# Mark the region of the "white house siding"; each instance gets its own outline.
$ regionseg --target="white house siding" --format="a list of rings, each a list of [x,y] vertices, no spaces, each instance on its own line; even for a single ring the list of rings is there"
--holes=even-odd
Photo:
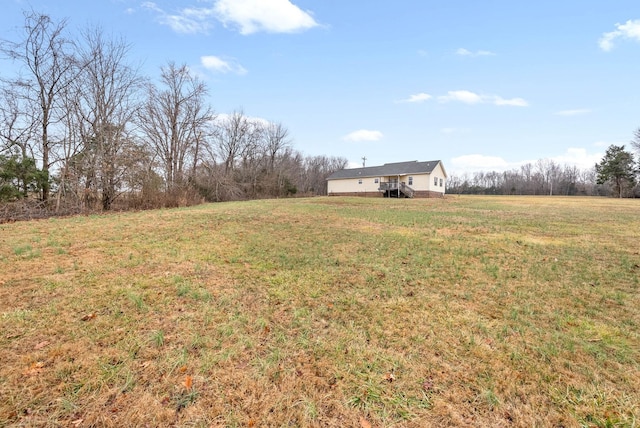
[[[432,192],[444,193],[445,185],[445,181],[444,174],[441,168],[439,166],[430,174],[423,174],[399,175],[399,181],[403,182],[417,192],[427,191]],[[390,179],[397,179],[397,176],[390,176],[383,181],[390,181]],[[438,184],[434,185],[434,178],[438,176]],[[443,179],[443,186],[439,187],[440,179]],[[409,177],[413,177],[412,184],[409,184]]]
[[[428,177],[427,190],[436,192],[445,193],[446,186],[446,182],[445,173],[440,163],[433,169],[433,170]],[[438,177],[438,183],[436,186],[433,179]],[[443,185],[441,188],[440,184],[440,179],[442,179]]]
[[[375,177],[364,177],[360,179],[352,179],[330,180],[328,182],[328,194],[360,193],[372,193],[370,194],[378,193],[379,183],[375,183]],[[362,184],[359,184],[359,180],[362,180]]]
[[[427,190],[429,189],[429,180],[430,174],[421,174],[419,175],[411,175],[413,178],[413,184],[409,186],[408,175],[404,180],[406,184],[416,191]]]

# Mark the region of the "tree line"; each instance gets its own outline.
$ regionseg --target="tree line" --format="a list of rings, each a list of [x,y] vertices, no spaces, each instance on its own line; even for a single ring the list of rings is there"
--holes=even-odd
[[[255,198],[326,194],[326,176],[347,166],[347,159],[327,156],[305,156],[294,148],[286,125],[249,117],[241,110],[219,115],[208,102],[209,88],[187,66],[169,62],[161,68],[157,83],[142,74],[129,58],[131,47],[124,39],[108,37],[100,27],[89,27],[72,38],[66,20],[55,21],[47,15],[29,11],[24,13],[24,24],[18,40],[0,40],[0,53],[18,67],[14,76],[0,76],[0,202],[31,201],[43,210],[61,213],[99,209],[103,210],[176,206],[206,201],[223,201]]]
[[[600,162],[587,169],[581,169],[573,165],[563,165],[549,159],[541,159],[533,163],[528,163],[517,168],[502,172],[495,171],[470,173],[458,175],[454,174],[447,178],[447,192],[457,194],[531,195],[543,195],[640,197],[640,188],[637,183],[640,172],[640,129],[637,129],[631,144],[638,154],[638,162],[631,151],[626,150],[624,146],[611,145]]]

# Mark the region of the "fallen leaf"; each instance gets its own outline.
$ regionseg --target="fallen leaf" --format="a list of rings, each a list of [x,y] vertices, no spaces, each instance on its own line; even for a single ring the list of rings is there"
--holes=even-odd
[[[193,380],[191,376],[189,375],[187,375],[184,380],[183,384],[187,389],[191,389],[193,384]]]
[[[187,371],[187,367],[185,366],[183,366],[179,368],[179,370],[181,373],[185,373]]]
[[[39,361],[31,364],[23,373],[23,375],[28,376],[36,375],[42,372],[45,366],[45,362]]]
[[[389,382],[393,382],[395,379],[395,375],[393,373],[389,372],[387,374],[386,372],[384,379]]]
[[[361,416],[360,418],[360,422],[361,428],[372,428],[372,426],[370,422],[365,418]]]
[[[254,419],[250,419],[248,422],[248,427],[250,427],[250,428],[255,426],[255,421]]]
[[[91,314],[87,314],[82,317],[81,320],[84,321],[92,320],[92,319],[96,318],[96,314],[94,313],[89,313]]]

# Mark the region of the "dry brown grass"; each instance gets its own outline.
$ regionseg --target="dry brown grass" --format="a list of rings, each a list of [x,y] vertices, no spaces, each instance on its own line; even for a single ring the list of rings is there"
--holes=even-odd
[[[589,198],[498,197],[453,197],[442,200],[390,200],[327,198],[218,204],[181,209],[0,224],[0,426],[261,426],[342,427],[515,426],[637,426],[640,415],[640,338],[639,334],[640,214],[638,201]]]

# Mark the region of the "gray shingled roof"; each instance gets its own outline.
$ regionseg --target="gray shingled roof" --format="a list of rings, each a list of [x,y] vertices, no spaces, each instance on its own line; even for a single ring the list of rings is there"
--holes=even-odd
[[[381,166],[374,166],[361,168],[345,169],[337,171],[330,175],[326,180],[344,179],[366,177],[376,177],[398,175],[418,174],[431,173],[440,162],[440,160],[422,162],[412,161],[393,163],[388,163]]]

